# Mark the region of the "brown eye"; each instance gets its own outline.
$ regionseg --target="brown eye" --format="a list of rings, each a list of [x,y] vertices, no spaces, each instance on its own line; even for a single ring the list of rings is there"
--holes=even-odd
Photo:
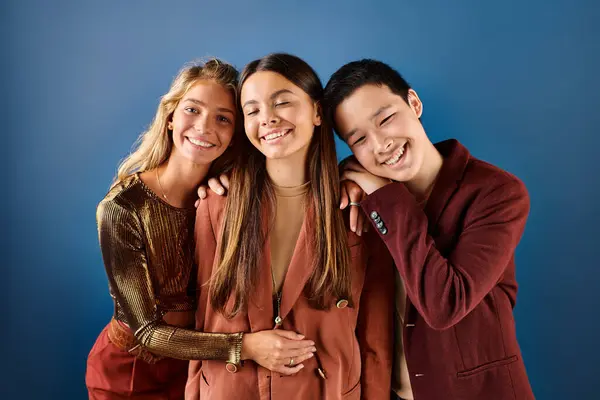
[[[217,117],[217,120],[220,122],[230,124],[231,122],[232,121],[228,118],[224,116],[221,115]]]

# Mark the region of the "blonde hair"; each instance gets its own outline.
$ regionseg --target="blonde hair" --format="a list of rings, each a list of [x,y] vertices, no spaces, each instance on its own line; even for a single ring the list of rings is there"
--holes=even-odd
[[[134,151],[121,162],[112,187],[138,172],[142,172],[156,168],[166,161],[170,154],[173,144],[171,136],[168,131],[167,125],[180,101],[185,95],[199,80],[211,80],[221,85],[232,93],[237,110],[237,88],[238,71],[231,65],[216,58],[211,58],[205,61],[199,61],[188,63],[182,68],[173,81],[168,92],[162,96],[157,111],[149,128],[139,136],[134,145]]]

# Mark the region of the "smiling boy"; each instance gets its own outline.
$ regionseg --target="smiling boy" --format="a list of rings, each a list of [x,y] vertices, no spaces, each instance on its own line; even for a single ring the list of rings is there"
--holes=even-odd
[[[410,399],[510,400],[534,399],[516,337],[513,309],[517,293],[514,253],[524,229],[530,205],[526,188],[519,179],[505,171],[471,156],[467,149],[454,139],[432,145],[420,121],[424,106],[417,94],[396,70],[375,60],[361,60],[344,65],[330,78],[325,91],[325,107],[338,134],[350,146],[355,158],[345,164],[344,177],[357,183],[368,196],[360,204],[395,260],[397,269],[396,322],[396,350],[393,377],[393,398]]]

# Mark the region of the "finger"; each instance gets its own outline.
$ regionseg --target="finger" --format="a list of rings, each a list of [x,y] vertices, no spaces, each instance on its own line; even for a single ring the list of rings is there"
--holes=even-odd
[[[355,182],[357,182],[361,176],[359,172],[351,170],[346,170],[342,175],[342,179],[349,180]]]
[[[207,196],[206,187],[205,185],[201,185],[198,189],[198,197],[201,199],[205,199]]]
[[[283,339],[278,347],[281,354],[284,354],[285,352],[298,350],[303,351],[310,351],[315,345],[313,341],[307,340],[297,341],[299,340],[293,340]]]
[[[356,206],[351,206],[350,209],[349,217],[350,221],[350,227],[351,231],[356,232],[357,227],[358,207]]]
[[[309,348],[303,349],[297,349],[285,351],[280,353],[278,359],[283,363],[289,362],[290,358],[294,358],[295,364],[299,363],[304,360],[310,358],[317,351],[315,346]],[[302,360],[299,359],[302,358]]]
[[[370,224],[368,219],[364,211],[360,210],[363,211],[360,213],[362,218],[363,223],[362,226],[362,232],[364,233],[369,231],[370,229]],[[365,200],[367,197],[366,193],[361,189],[362,194],[361,195],[361,202]]]
[[[212,191],[220,195],[223,195],[224,193],[224,189],[220,182],[215,178],[211,178],[208,182],[208,185]]]
[[[284,366],[276,368],[273,369],[273,372],[277,372],[283,375],[292,375],[298,373],[305,366],[302,364],[298,364],[293,367],[284,367]]]
[[[298,365],[311,358],[314,357],[314,353],[312,352],[304,354],[294,357],[294,365]]]
[[[354,202],[359,203],[363,200],[364,194],[363,190],[361,188],[356,182],[352,181],[346,181],[347,183],[346,184],[347,192],[351,202]]]
[[[361,236],[363,231],[364,231],[364,213],[360,210],[358,210],[357,225],[357,233],[360,237]],[[359,207],[355,207],[358,209],[359,209]]]
[[[341,186],[341,194],[340,209],[344,209],[348,206],[349,200],[348,191],[347,193],[346,187],[344,183],[342,183]]]
[[[194,206],[196,208],[199,206],[200,202],[200,200],[196,200]]]
[[[230,184],[229,178],[227,174],[221,174],[219,178],[222,185],[226,190],[229,190]]]
[[[296,341],[304,339],[304,335],[301,334],[296,332],[287,330],[279,329],[272,330],[275,334],[291,340],[296,340]]]
[[[311,340],[292,340],[284,338],[281,338],[276,346],[281,352],[289,351],[297,349],[304,350],[309,349],[315,346],[315,343]]]

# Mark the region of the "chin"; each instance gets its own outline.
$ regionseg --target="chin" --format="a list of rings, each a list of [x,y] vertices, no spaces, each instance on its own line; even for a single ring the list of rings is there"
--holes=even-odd
[[[296,153],[296,151],[292,151],[288,149],[284,149],[277,151],[272,151],[267,153],[263,153],[267,159],[284,159],[291,156]]]
[[[408,182],[412,180],[414,178],[415,174],[410,171],[403,171],[402,173],[394,174],[397,176],[392,176],[388,178],[399,182]]]
[[[188,160],[195,164],[202,165],[206,165],[211,163],[217,159],[221,154],[213,154],[210,156],[201,156],[203,157],[196,156],[192,156],[186,157]]]

